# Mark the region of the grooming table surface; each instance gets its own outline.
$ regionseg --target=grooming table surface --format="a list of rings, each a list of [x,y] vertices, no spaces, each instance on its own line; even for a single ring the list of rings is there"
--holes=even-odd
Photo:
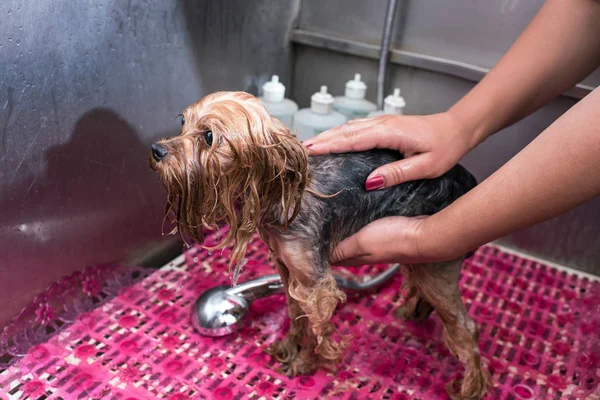
[[[191,306],[199,294],[212,286],[228,283],[228,251],[211,253],[194,246],[177,260],[152,274],[93,311],[83,314],[70,326],[46,342],[33,347],[0,373],[0,399],[172,399],[325,399],[446,399],[445,384],[460,373],[460,367],[441,341],[441,325],[434,313],[425,323],[404,322],[393,317],[393,310],[401,304],[400,289],[402,278],[399,274],[377,294],[348,297],[348,302],[339,308],[334,318],[339,330],[353,335],[352,344],[338,372],[334,374],[321,371],[312,376],[288,378],[273,371],[278,366],[262,349],[284,335],[289,324],[284,295],[278,295],[252,303],[250,322],[243,330],[230,336],[215,339],[199,336],[190,325]],[[486,246],[465,262],[461,282],[461,290],[468,308],[481,330],[480,345],[484,362],[493,375],[494,387],[486,399],[597,399],[600,379],[600,283]],[[263,244],[256,238],[251,244],[241,281],[274,272]],[[346,269],[362,279],[373,276],[385,266]]]

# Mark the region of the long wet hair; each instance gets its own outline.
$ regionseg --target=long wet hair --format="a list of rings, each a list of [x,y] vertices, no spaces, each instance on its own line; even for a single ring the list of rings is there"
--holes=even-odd
[[[259,227],[286,229],[299,213],[303,193],[308,185],[308,154],[305,148],[279,120],[270,116],[257,98],[244,92],[218,92],[207,96],[184,111],[182,118],[183,129],[180,136],[159,141],[168,151],[168,157],[158,162],[151,159],[151,166],[158,171],[168,193],[165,217],[175,224],[183,239],[187,236],[203,244],[205,229],[216,230],[226,225],[230,227],[221,241],[208,249],[214,250],[232,246],[231,264],[239,265],[253,235]]]

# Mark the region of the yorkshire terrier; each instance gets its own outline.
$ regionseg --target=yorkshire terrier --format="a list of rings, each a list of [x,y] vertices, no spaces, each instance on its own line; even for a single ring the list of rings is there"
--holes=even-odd
[[[269,248],[285,287],[291,325],[287,336],[267,350],[282,364],[279,370],[291,376],[310,373],[321,367],[335,366],[342,358],[348,338],[340,338],[331,319],[337,305],[347,298],[337,285],[329,265],[330,254],[338,243],[374,220],[388,216],[410,216],[431,215],[441,210],[476,185],[474,177],[459,164],[439,178],[409,182],[381,190],[367,192],[363,184],[374,168],[403,158],[398,152],[381,150],[309,157],[307,150],[280,121],[269,115],[258,99],[244,92],[217,92],[188,107],[183,113],[181,135],[156,142],[152,146],[149,165],[158,172],[168,192],[166,215],[171,217],[180,233],[202,244],[204,229],[214,230],[228,224],[229,229],[215,249],[232,245],[232,266],[237,270],[253,235],[257,231]],[[425,319],[435,310],[443,323],[445,344],[466,368],[459,392],[452,390],[452,382],[446,387],[454,399],[479,399],[485,394],[489,378],[481,364],[476,325],[465,309],[458,287],[459,274],[464,257],[449,262],[402,266],[407,292],[405,303],[395,311],[395,315],[407,319]]]

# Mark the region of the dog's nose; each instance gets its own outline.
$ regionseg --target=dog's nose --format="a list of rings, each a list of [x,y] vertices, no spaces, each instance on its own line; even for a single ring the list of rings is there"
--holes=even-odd
[[[166,147],[162,145],[157,143],[153,143],[151,146],[152,151],[152,155],[155,161],[159,162],[160,161],[166,156],[168,152]]]

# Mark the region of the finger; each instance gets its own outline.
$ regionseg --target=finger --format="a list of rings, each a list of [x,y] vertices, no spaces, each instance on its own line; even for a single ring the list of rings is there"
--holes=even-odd
[[[317,155],[333,153],[337,153],[360,152],[370,150],[376,148],[396,148],[391,141],[391,136],[389,132],[381,132],[375,131],[372,124],[362,129],[354,130],[346,130],[327,139],[313,143],[308,150],[313,154]]]
[[[342,261],[346,266],[345,261],[361,257],[369,256],[369,254],[362,250],[363,246],[361,246],[360,233],[357,233],[344,240],[340,243],[335,248],[330,256],[330,264],[338,264]]]
[[[330,141],[338,138],[338,136],[346,134],[349,132],[351,132],[373,126],[377,122],[370,119],[361,119],[357,120],[353,120],[341,125],[335,127],[323,132],[317,136],[314,137],[303,142],[304,146],[310,147],[314,146],[316,143],[320,143]]]
[[[422,154],[404,159],[396,162],[390,163],[378,168],[370,174],[366,181],[365,186],[368,191],[386,188],[402,183],[422,179],[432,178],[436,174],[434,170],[434,165],[430,154]]]

